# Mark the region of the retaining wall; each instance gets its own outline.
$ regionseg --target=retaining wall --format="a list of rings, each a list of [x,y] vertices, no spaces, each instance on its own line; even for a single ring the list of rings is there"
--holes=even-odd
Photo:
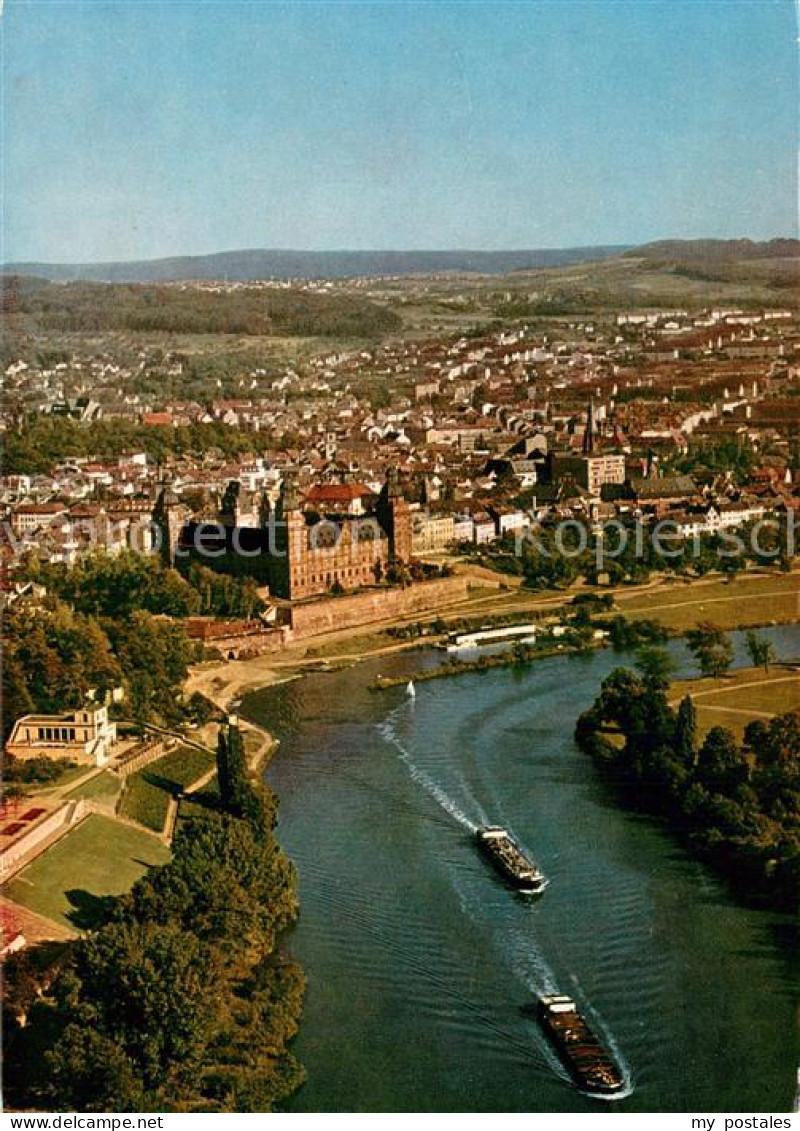
[[[450,604],[467,599],[468,579],[462,576],[455,577],[417,583],[403,589],[383,589],[296,605],[291,608],[291,625],[293,639],[300,639],[326,632],[358,627],[400,616],[416,613],[429,613]]]
[[[5,878],[27,863],[46,847],[53,839],[69,829],[86,815],[86,804],[82,798],[64,803],[6,848],[0,853],[0,873]]]

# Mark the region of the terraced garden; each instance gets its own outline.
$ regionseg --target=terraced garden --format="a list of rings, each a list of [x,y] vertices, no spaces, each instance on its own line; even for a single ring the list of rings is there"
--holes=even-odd
[[[215,767],[215,760],[213,754],[188,746],[180,747],[133,774],[127,779],[118,810],[120,815],[129,818],[158,833],[163,832],[169,809],[170,799],[201,779]]]

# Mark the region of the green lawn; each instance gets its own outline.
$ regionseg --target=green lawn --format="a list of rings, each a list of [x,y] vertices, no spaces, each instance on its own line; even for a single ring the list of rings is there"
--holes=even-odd
[[[775,715],[800,709],[800,676],[779,665],[773,665],[767,673],[761,668],[738,669],[718,679],[702,678],[673,682],[670,687],[669,698],[673,706],[686,694],[691,696],[697,710],[698,728],[701,736],[714,726],[722,726],[741,736],[747,723],[759,719],[769,722],[763,715]]]
[[[122,815],[134,820],[158,833],[163,832],[169,806],[170,793],[159,785],[149,779],[147,769],[128,777],[118,812]]]
[[[106,817],[92,814],[10,881],[6,887],[7,897],[37,913],[71,927],[89,928],[96,919],[99,899],[104,896],[122,894],[151,866],[167,863],[170,855],[169,849],[152,836]]]
[[[618,597],[619,610],[627,616],[651,618],[680,633],[692,628],[700,621],[711,621],[726,630],[753,625],[776,623],[792,623],[800,619],[800,574],[775,574],[771,576],[740,577],[729,583],[722,581],[705,584],[684,585],[672,584],[630,598]]]
[[[182,789],[194,783],[215,767],[215,756],[188,746],[182,746],[155,762],[142,771]]]
[[[71,790],[67,795],[70,799],[82,797],[92,799],[113,801],[120,791],[121,781],[117,775],[108,770],[103,770]]]

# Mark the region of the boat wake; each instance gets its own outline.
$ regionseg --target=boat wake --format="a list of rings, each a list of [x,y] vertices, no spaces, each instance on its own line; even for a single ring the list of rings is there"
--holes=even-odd
[[[501,938],[494,938],[503,958],[515,977],[532,996],[558,992],[559,980],[543,956],[541,942],[532,933],[531,906],[519,907],[525,921],[512,925],[506,919]],[[378,732],[386,743],[394,747],[413,781],[422,787],[450,818],[474,835],[479,827],[489,823],[478,803],[470,796],[468,807],[478,818],[473,820],[445,789],[415,761],[401,737],[400,724],[413,706],[414,698],[409,698],[377,725]],[[588,1093],[594,1099],[612,1103],[626,1098],[634,1091],[630,1068],[608,1028],[594,1010],[588,1008],[598,1031],[622,1072],[625,1084],[619,1092],[607,1095]],[[482,886],[480,894],[473,889],[468,877],[456,873],[453,877],[454,889],[462,912],[475,922],[483,921],[485,909],[485,891]],[[559,1058],[543,1038],[538,1044],[551,1070],[567,1083],[571,1081]],[[458,789],[469,796],[469,790],[463,776],[459,774]],[[578,997],[585,1003],[585,996],[579,992]],[[577,979],[573,976],[572,980],[579,991]]]
[[[426,791],[448,815],[468,831],[474,833],[479,826],[480,818],[476,821],[471,820],[447,792],[424,770],[415,763],[410,752],[399,737],[395,724],[400,714],[408,709],[408,705],[404,703],[401,707],[390,713],[384,721],[378,725],[377,729],[383,739],[397,750],[412,779]]]

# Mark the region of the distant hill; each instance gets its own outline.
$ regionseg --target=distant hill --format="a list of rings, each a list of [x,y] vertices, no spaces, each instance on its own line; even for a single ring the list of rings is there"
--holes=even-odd
[[[628,250],[624,257],[630,257],[651,268],[666,270],[689,279],[738,284],[757,284],[774,289],[793,290],[800,282],[800,239],[780,238],[762,242],[747,240],[719,240],[659,241]]]
[[[663,262],[696,260],[707,261],[721,261],[767,259],[790,259],[800,256],[800,240],[788,238],[778,238],[768,241],[758,242],[747,239],[729,240],[702,239],[690,240],[665,240],[653,242],[627,250],[626,255]]]
[[[4,264],[2,271],[7,274],[36,276],[53,281],[148,282],[200,279],[243,281],[261,279],[323,279],[386,276],[424,275],[447,272],[500,275],[512,272],[563,266],[587,260],[607,259],[626,251],[628,245],[511,251],[340,251],[322,252],[274,249],[229,251],[214,254],[140,261],[87,264],[66,264],[29,262]]]

